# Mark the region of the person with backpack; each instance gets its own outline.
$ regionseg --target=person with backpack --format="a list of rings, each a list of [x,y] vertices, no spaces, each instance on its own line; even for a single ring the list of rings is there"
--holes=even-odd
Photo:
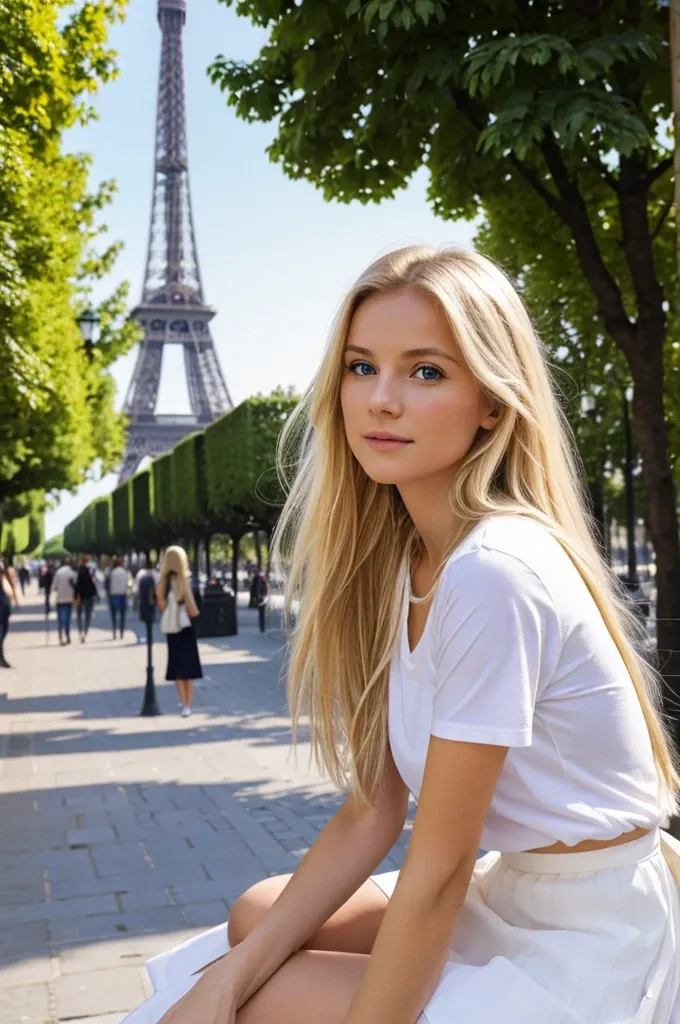
[[[112,556],[111,569],[106,579],[106,584],[110,607],[114,641],[116,637],[116,627],[118,623],[120,640],[122,639],[125,631],[125,625],[128,589],[130,578],[128,570],[123,564],[122,559],[117,556]]]
[[[88,557],[84,555],[81,558],[76,580],[74,594],[77,611],[77,620],[81,644],[85,642],[91,621],[94,603],[98,596],[97,586],[92,572],[88,563]]]
[[[188,717],[191,713],[194,681],[203,677],[195,631],[192,620],[198,616],[199,610],[192,589],[190,568],[185,550],[179,546],[171,546],[166,550],[162,561],[160,578],[156,591],[156,603],[161,612],[160,629],[166,636],[168,652],[166,679],[175,681],[182,709],[182,717]]]
[[[268,601],[269,589],[266,577],[263,571],[260,569],[254,575],[250,591],[250,606],[258,609],[258,622],[260,632],[265,632],[266,626],[266,609]]]
[[[70,557],[65,557],[61,566],[54,575],[53,585],[55,591],[59,642],[62,647],[71,644],[70,631],[72,612],[75,594],[76,574]]]
[[[39,580],[39,588],[43,590],[44,598],[45,617],[48,618],[50,609],[50,597],[54,579],[55,571],[51,563],[47,562],[41,569]]]

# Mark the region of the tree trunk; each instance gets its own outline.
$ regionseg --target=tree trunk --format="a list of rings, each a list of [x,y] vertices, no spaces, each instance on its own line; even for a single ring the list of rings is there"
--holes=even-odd
[[[601,481],[588,481],[588,493],[590,505],[590,511],[595,524],[598,543],[602,551],[603,557],[607,558],[606,532],[603,489]]]
[[[676,251],[678,283],[680,286],[680,0],[670,0],[670,45],[673,117],[675,142],[674,149],[674,199],[676,230]]]
[[[663,406],[663,358],[661,341],[656,347],[657,357],[650,357],[650,345],[641,345],[639,357],[631,363],[634,381],[633,412],[637,447],[642,459],[642,474],[646,522],[655,552],[657,593],[657,632],[661,671],[668,685],[666,697],[667,709],[674,719],[676,742],[680,747],[680,721],[677,710],[680,700],[680,557],[680,544],[678,536],[677,498],[668,451],[668,439]]]
[[[680,717],[677,710],[680,700],[680,551],[675,489],[671,471],[663,404],[665,321],[663,294],[656,271],[648,207],[650,184],[647,155],[639,152],[619,157],[618,195],[624,253],[634,287],[638,316],[632,320],[625,306],[621,290],[599,249],[586,204],[577,179],[571,174],[551,133],[547,133],[542,147],[547,165],[561,199],[551,205],[572,233],[581,266],[593,292],[605,327],[628,362],[635,387],[633,414],[637,444],[643,465],[643,482],[646,520],[655,550],[657,570],[657,632],[661,671],[667,683],[665,697],[667,713],[672,720],[676,744],[680,750]]]

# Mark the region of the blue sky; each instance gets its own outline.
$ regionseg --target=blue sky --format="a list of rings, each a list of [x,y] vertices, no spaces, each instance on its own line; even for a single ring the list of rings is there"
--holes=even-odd
[[[252,125],[239,121],[218,89],[209,82],[205,70],[219,52],[236,59],[252,59],[267,36],[218,0],[189,0],[184,36],[190,174],[199,257],[207,301],[218,310],[211,326],[225,377],[235,404],[258,391],[266,393],[279,384],[304,389],[317,366],[333,315],[344,292],[367,264],[385,249],[413,242],[471,245],[472,225],[435,219],[425,199],[427,176],[422,170],[399,196],[376,207],[327,203],[311,184],[287,180],[279,166],[270,162],[265,151],[274,134],[275,125]],[[96,102],[100,120],[69,133],[68,146],[93,155],[92,181],[115,178],[119,191],[104,217],[111,239],[121,239],[126,246],[110,279],[99,289],[102,296],[121,280],[131,281],[131,303],[138,301],[142,283],[150,212],[157,80],[160,46],[155,0],[130,0],[126,21],[112,30],[110,42],[119,55],[120,78],[103,89]],[[57,533],[94,498],[113,488],[115,476],[82,486],[76,495],[63,494],[59,506],[47,515],[47,536]],[[171,349],[164,365],[157,412],[189,412],[179,349]],[[121,404],[134,366],[135,351],[118,361],[114,369]]]

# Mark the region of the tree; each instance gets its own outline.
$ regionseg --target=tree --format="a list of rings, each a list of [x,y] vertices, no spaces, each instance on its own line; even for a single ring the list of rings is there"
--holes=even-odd
[[[88,302],[92,282],[108,273],[119,249],[115,244],[98,253],[96,215],[110,200],[114,186],[107,182],[91,193],[88,188],[89,157],[64,153],[61,138],[66,128],[93,117],[87,97],[115,74],[114,54],[105,47],[108,25],[122,15],[126,0],[73,6],[66,0],[0,0],[0,301],[0,517],[5,499],[32,489],[72,488],[81,482],[96,459],[104,472],[112,468],[120,457],[124,440],[124,418],[113,410],[114,383],[107,367],[136,340],[136,328],[122,321],[126,291],[121,287],[100,306],[102,334],[96,347],[84,346],[75,318]]]
[[[217,58],[209,72],[243,120],[278,121],[278,132],[268,151],[290,177],[311,180],[329,200],[375,202],[395,194],[422,164],[430,171],[429,197],[435,211],[444,218],[469,218],[513,201],[532,214],[539,210],[548,234],[528,256],[522,275],[528,283],[552,234],[565,241],[565,264],[575,272],[563,284],[565,293],[588,296],[598,332],[610,339],[636,386],[633,406],[637,443],[642,459],[646,518],[657,556],[659,646],[665,652],[680,652],[680,552],[675,489],[664,412],[665,364],[676,310],[668,308],[671,266],[663,225],[672,205],[668,17],[661,0],[616,0],[595,4],[581,0],[558,6],[549,0],[448,3],[438,0],[334,0],[323,4],[285,0],[222,0],[269,31],[269,40],[252,63]],[[680,694],[680,655],[662,656]]]

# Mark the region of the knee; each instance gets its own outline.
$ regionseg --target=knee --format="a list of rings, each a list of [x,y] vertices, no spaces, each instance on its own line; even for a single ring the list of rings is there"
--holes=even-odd
[[[227,929],[229,943],[232,947],[243,941],[264,917],[279,894],[287,878],[269,878],[257,883],[244,892],[237,900],[230,911]]]
[[[228,920],[227,931],[228,940],[231,947],[237,945],[251,932],[256,922],[257,913],[256,909],[257,904],[252,897],[252,890],[249,889],[239,897],[231,909]]]

